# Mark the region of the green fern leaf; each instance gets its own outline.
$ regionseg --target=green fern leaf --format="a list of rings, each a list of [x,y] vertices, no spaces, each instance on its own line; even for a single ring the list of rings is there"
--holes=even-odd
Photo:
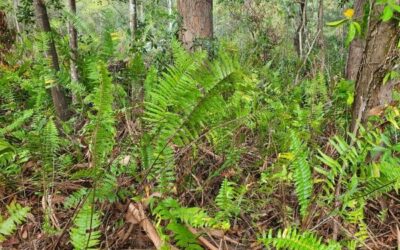
[[[186,227],[180,224],[175,222],[172,222],[168,224],[167,229],[173,232],[174,234],[174,238],[176,242],[176,245],[181,248],[179,249],[195,250],[199,250],[203,249],[203,248],[199,246],[196,236],[191,233]]]
[[[6,236],[9,236],[13,234],[19,224],[23,223],[23,222],[26,218],[30,209],[29,207],[23,207],[19,204],[14,202],[7,206],[7,209],[9,216],[5,221],[0,215],[0,242],[4,241]]]
[[[10,145],[7,141],[0,139],[0,166],[4,166],[9,163],[13,160],[16,154],[16,151],[14,147]]]
[[[221,114],[228,113],[223,107],[227,107],[226,102],[227,97],[232,96],[232,89],[234,90],[240,76],[240,66],[236,59],[222,54],[213,62],[207,62],[204,53],[198,52],[191,54],[185,51],[176,41],[172,46],[174,53],[175,64],[167,69],[159,80],[154,73],[146,80],[146,89],[150,92],[146,94],[144,119],[152,137],[152,141],[146,143],[147,150],[142,150],[144,160],[152,169],[151,177],[158,179],[159,189],[163,192],[169,192],[174,182],[175,172],[175,161],[173,145],[180,147],[185,146],[198,137],[207,124],[216,123],[222,120]],[[229,89],[229,95],[223,93]],[[152,149],[148,149],[150,142]]]
[[[87,249],[96,249],[100,242],[101,233],[98,230],[98,228],[101,224],[100,216],[97,212],[93,210],[89,202],[85,202],[80,210],[77,215],[74,221],[74,225],[70,231],[71,244],[73,245],[74,249],[80,250]]]
[[[296,194],[298,198],[300,205],[300,212],[303,217],[307,215],[313,190],[313,182],[311,170],[310,166],[308,164],[308,154],[307,150],[298,137],[293,131],[291,134],[292,142],[290,148],[296,158],[292,161],[291,168],[293,172],[293,178],[294,178]]]
[[[33,110],[26,110],[16,119],[10,124],[3,128],[0,128],[0,136],[2,136],[7,133],[9,133],[16,129],[21,127],[33,114]]]
[[[235,188],[236,183],[230,182],[226,179],[225,178],[221,185],[221,187],[217,196],[216,197],[215,201],[218,207],[221,211],[216,216],[222,219],[228,219],[232,216],[236,215],[240,212],[240,208],[241,207],[237,206],[236,201],[238,194]]]
[[[113,99],[113,91],[112,82],[108,74],[105,62],[99,61],[92,65],[92,70],[90,74],[90,79],[98,85],[92,96],[92,100],[94,109],[97,113],[96,115],[91,117],[91,121],[89,127],[91,134],[91,139],[90,148],[92,155],[94,168],[98,168],[104,163],[107,156],[111,151],[114,145],[114,136],[115,134],[113,108],[112,109]]]
[[[310,232],[305,232],[301,233],[295,229],[289,228],[283,230],[279,230],[274,236],[272,229],[266,235],[265,232],[260,240],[267,247],[273,246],[277,249],[302,250],[340,250],[341,248],[339,244],[335,242],[331,242],[327,245],[322,243],[322,239],[316,236]]]

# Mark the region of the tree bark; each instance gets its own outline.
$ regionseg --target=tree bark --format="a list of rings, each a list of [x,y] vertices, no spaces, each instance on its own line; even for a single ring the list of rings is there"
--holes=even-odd
[[[172,16],[173,12],[173,4],[172,0],[168,0],[168,13],[170,17]],[[168,31],[171,32],[172,32],[173,23],[171,20],[168,25]]]
[[[0,10],[0,63],[4,64],[8,64],[4,58],[5,54],[8,53],[12,46],[15,40],[15,32],[8,27],[7,18],[6,19],[6,14],[5,12]]]
[[[352,81],[356,81],[357,75],[360,65],[365,45],[365,40],[359,37],[356,37],[351,43],[349,48],[349,52],[346,65],[346,77],[347,79]],[[359,22],[362,20],[364,11],[364,6],[366,5],[367,1],[368,0],[356,0],[354,6],[355,13],[354,18],[358,20]]]
[[[320,72],[323,72],[325,67],[325,48],[324,27],[324,0],[319,0],[318,13],[318,25],[317,29],[318,35],[318,45],[320,50],[319,55],[319,67],[318,67]]]
[[[73,23],[74,22],[69,22],[68,25],[69,36],[70,56],[70,75],[72,82],[76,82],[75,83],[79,81],[79,76],[77,64],[78,56],[78,40],[77,31]],[[74,0],[69,0],[68,3],[71,14],[76,15],[76,1]],[[73,103],[77,103],[77,98],[75,94],[72,95]]]
[[[48,50],[46,55],[51,61],[54,71],[58,72],[60,69],[58,58],[58,56],[53,38],[51,35],[51,29],[46,7],[43,0],[34,0],[35,10],[37,22],[38,25],[42,31],[50,35],[50,38],[48,44]],[[68,103],[67,98],[62,88],[57,84],[51,88],[51,94],[56,113],[59,118],[64,121],[69,118]]]
[[[400,55],[399,48],[397,47],[400,37],[400,28],[397,20],[393,19],[387,22],[380,21],[380,15],[383,9],[383,5],[376,4],[376,1],[373,1],[371,7],[371,14],[369,26],[366,36],[365,46],[356,80],[356,85],[355,100],[353,104],[352,114],[351,131],[356,134],[360,123],[364,125],[372,111],[384,106],[392,101],[392,91],[395,86],[399,85],[399,79],[390,81],[389,83],[383,84],[383,80],[387,73],[391,71],[399,62]]]
[[[138,18],[136,18],[142,22],[144,22],[145,18],[145,14],[143,4],[140,0],[138,8]]]
[[[17,37],[18,41],[22,43],[21,33],[21,29],[17,16],[17,14],[19,2],[18,0],[13,0],[13,7],[15,26],[17,34]]]
[[[304,54],[305,35],[306,26],[307,22],[307,0],[301,0],[298,2],[300,6],[299,13],[300,18],[299,23],[294,40],[294,44],[296,49],[297,55],[298,53],[299,58],[303,58]]]
[[[129,0],[129,4],[130,22],[130,28],[132,39],[133,42],[135,40],[135,36],[137,29],[137,4],[136,0]]]
[[[187,50],[194,50],[194,43],[196,39],[211,39],[213,36],[213,0],[178,0],[178,11],[182,17],[183,22],[180,34],[180,38],[183,44]]]

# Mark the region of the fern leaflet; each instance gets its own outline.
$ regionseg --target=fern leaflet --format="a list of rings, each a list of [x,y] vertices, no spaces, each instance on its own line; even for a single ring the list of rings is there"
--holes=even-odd
[[[0,242],[4,241],[6,236],[9,236],[13,234],[19,224],[21,224],[26,218],[30,209],[29,207],[23,207],[19,204],[14,202],[7,206],[7,210],[9,214],[8,218],[4,220],[2,216],[0,214]]]

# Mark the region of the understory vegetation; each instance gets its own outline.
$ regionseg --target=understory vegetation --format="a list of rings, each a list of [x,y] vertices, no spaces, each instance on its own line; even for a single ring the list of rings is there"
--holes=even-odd
[[[305,1],[222,0],[213,2],[213,35],[189,41],[181,33],[190,30],[180,2],[159,0],[143,1],[78,1],[75,14],[64,1],[23,0],[0,2],[0,35],[6,39],[0,41],[0,248],[10,249],[222,249],[396,249],[400,244],[400,166],[399,53],[400,41],[394,32],[396,46],[391,47],[373,35],[389,25],[399,34],[400,4],[395,0],[365,1]],[[391,48],[392,52],[369,77],[390,87],[384,98],[390,95],[390,102],[369,105],[361,101],[376,94],[359,95],[366,69],[360,65],[353,80],[348,74],[351,45],[361,41],[367,44],[358,56],[367,64],[372,46]],[[50,31],[40,24],[40,5],[47,7]],[[358,16],[355,4],[364,2],[366,7]],[[77,47],[71,44],[73,29],[77,38]],[[134,3],[133,18],[128,5]],[[65,107],[60,99],[60,95],[68,101]]]

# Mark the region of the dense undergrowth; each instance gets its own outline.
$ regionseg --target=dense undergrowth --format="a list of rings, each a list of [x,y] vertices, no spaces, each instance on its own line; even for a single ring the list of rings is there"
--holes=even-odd
[[[63,68],[54,74],[43,55],[48,37],[40,34],[31,39],[27,37],[7,55],[7,64],[0,64],[0,242],[6,247],[24,249],[120,249],[151,247],[151,243],[140,230],[141,222],[133,223],[128,214],[128,204],[142,204],[166,249],[172,246],[182,249],[203,249],[204,243],[198,237],[207,237],[221,249],[371,249],[396,247],[397,243],[393,233],[400,211],[397,192],[400,185],[399,109],[391,106],[362,129],[357,136],[348,133],[349,109],[353,100],[353,84],[341,78],[334,65],[331,70],[337,77],[332,77],[324,71],[305,75],[296,83],[299,61],[281,58],[280,46],[269,52],[275,56],[267,63],[254,63],[255,58],[240,51],[236,44],[224,41],[214,42],[212,49],[188,53],[172,36],[158,48],[147,49],[151,25],[145,27],[133,50],[124,49],[126,41],[122,34],[110,30],[104,32],[100,40],[82,36],[79,65],[80,81],[70,84],[68,41],[60,34],[55,34]],[[78,96],[77,101],[70,105],[72,116],[67,122],[59,121],[53,110],[49,89],[56,81],[66,87],[68,94]],[[122,51],[127,54],[122,68],[117,67]],[[87,29],[75,19],[82,34]]]

